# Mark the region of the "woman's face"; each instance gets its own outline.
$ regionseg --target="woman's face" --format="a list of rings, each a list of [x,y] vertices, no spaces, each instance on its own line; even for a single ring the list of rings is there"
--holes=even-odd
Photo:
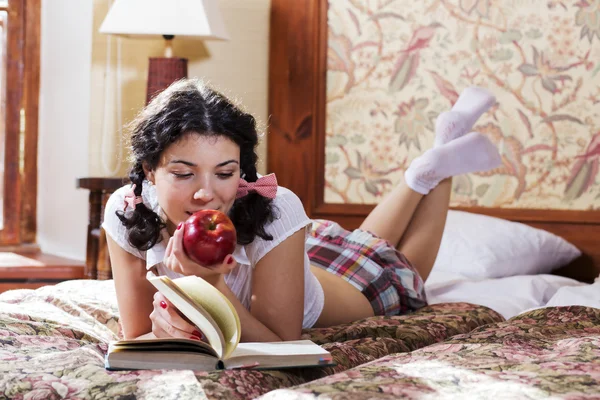
[[[156,170],[150,171],[145,169],[146,176],[155,185],[159,204],[167,217],[167,229],[172,234],[179,223],[184,221],[195,212],[204,209],[215,209],[227,214],[235,201],[240,178],[240,149],[238,145],[224,136],[205,136],[193,132],[187,134],[164,150]]]

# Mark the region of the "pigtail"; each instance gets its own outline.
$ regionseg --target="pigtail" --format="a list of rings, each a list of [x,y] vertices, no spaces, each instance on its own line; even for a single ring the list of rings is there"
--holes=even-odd
[[[257,193],[249,193],[249,194],[235,201],[229,213],[230,218],[236,227],[238,244],[245,245],[250,243],[258,236],[265,240],[273,240],[273,237],[265,231],[265,225],[276,219],[272,199],[264,197]],[[255,182],[258,178],[256,168],[256,161],[257,157],[255,151],[241,151],[241,164],[244,175],[244,179],[249,182]]]
[[[123,211],[116,211],[117,216],[126,228],[128,233],[128,241],[130,245],[140,250],[145,251],[151,248],[162,239],[161,232],[166,226],[165,222],[155,212],[147,207],[142,203],[138,203],[132,213],[127,217]],[[142,166],[139,164],[132,168],[129,174],[129,178],[135,186],[134,192],[136,196],[142,196],[143,183],[145,176]]]

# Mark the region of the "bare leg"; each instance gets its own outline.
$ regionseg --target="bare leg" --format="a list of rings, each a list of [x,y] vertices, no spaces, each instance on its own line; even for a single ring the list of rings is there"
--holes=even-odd
[[[452,179],[450,178],[444,180],[421,201],[413,215],[411,220],[402,237],[397,245],[398,250],[404,254],[417,270],[424,281],[427,279],[436,259],[444,230],[450,199],[452,184]]]
[[[427,278],[435,261],[443,233],[448,209],[451,191],[451,177],[444,180],[426,196],[420,194],[412,190],[405,184],[400,184],[380,203],[374,208],[361,225],[360,229],[367,230],[388,241],[400,250],[416,268],[423,280]]]
[[[365,219],[359,229],[369,231],[381,238],[382,238],[397,246],[411,220],[411,219],[421,200],[424,196],[411,189],[405,184],[399,184],[377,205]]]

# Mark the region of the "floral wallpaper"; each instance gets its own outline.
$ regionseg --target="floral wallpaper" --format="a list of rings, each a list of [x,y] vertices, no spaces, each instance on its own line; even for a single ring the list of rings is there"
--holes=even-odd
[[[328,46],[325,199],[328,203],[375,203],[400,181],[410,161],[433,145],[435,117],[441,112],[450,109],[463,88],[473,85],[487,87],[497,96],[497,103],[476,124],[474,130],[484,133],[499,147],[503,158],[502,167],[486,173],[461,176],[454,179],[452,205],[519,208],[600,209],[600,4],[599,0],[330,0],[328,15]]]

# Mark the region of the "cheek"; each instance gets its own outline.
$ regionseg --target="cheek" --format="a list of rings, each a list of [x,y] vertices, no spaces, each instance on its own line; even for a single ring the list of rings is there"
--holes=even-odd
[[[178,210],[181,210],[186,198],[187,194],[184,190],[177,190],[172,187],[173,186],[168,184],[163,187],[157,185],[158,198],[159,204],[164,211],[168,214]]]
[[[230,210],[233,204],[236,199],[238,185],[237,181],[235,184],[229,185],[221,190],[221,196],[220,196],[225,207],[227,212]]]

